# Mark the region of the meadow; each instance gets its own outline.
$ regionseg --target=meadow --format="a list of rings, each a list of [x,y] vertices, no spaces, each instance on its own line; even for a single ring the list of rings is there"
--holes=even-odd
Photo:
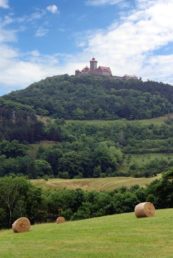
[[[7,258],[69,258],[142,258],[146,257],[151,258],[169,258],[173,257],[173,227],[171,227],[173,218],[173,209],[166,209],[162,210],[158,210],[155,217],[137,219],[133,213],[122,214],[96,218],[79,221],[69,222],[62,224],[49,223],[47,224],[34,225],[30,232],[16,234],[11,231],[13,230],[4,230],[0,231],[0,241],[1,245],[0,252],[0,257]]]
[[[132,124],[140,124],[144,125],[153,124],[157,124],[157,125],[161,124],[170,119],[173,119],[173,113],[168,113],[170,114],[154,118],[147,119],[133,120],[122,119],[112,120],[65,120],[67,124],[71,124],[74,123],[79,124],[94,125],[98,125],[99,127],[108,125],[120,125],[125,123]],[[44,123],[46,124],[48,121],[53,120],[48,117],[40,116],[38,116],[38,119]]]
[[[75,189],[79,188],[83,190],[90,191],[110,191],[124,186],[126,187],[130,187],[134,185],[146,186],[156,179],[160,177],[159,174],[157,177],[147,178],[143,178],[123,177],[117,177],[99,178],[79,179],[50,179],[46,180],[42,179],[31,180],[34,185],[42,187],[48,189],[48,188],[53,189],[51,188],[58,189],[65,189],[63,188],[71,189]]]

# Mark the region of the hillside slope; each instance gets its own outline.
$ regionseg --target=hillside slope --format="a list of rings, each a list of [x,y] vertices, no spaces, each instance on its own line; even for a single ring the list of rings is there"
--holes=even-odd
[[[27,233],[15,234],[10,230],[2,231],[0,233],[0,240],[1,244],[0,253],[0,257],[9,258],[34,258],[38,257],[43,258],[101,258],[99,257],[106,258],[143,258],[147,257],[158,258],[171,258],[173,251],[173,228],[171,227],[173,214],[173,209],[167,209],[163,210],[158,210],[155,217],[140,219],[136,219],[133,213],[109,216],[74,222],[70,222],[63,224],[45,224],[33,226],[31,231]]]
[[[157,117],[169,113],[173,111],[173,88],[169,85],[149,81],[145,82],[135,79],[131,79],[127,80],[114,77],[80,76],[79,77],[73,76],[63,75],[61,76],[54,76],[33,84],[26,89],[14,92],[4,97],[4,98],[32,106],[36,110],[37,114],[52,116],[57,118],[70,119],[116,119],[120,118],[135,119],[140,119]]]

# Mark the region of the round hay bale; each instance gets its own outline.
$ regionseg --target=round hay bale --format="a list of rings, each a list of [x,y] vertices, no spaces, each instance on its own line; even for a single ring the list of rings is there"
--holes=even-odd
[[[137,218],[148,217],[154,216],[155,214],[155,209],[154,205],[150,202],[142,202],[144,203],[139,203],[139,204],[135,206],[135,214]]]
[[[57,218],[56,221],[57,224],[64,223],[65,222],[65,218],[61,216]]]
[[[13,232],[18,233],[26,232],[30,230],[31,224],[28,218],[24,217],[20,217],[22,218],[17,219],[12,225]]]

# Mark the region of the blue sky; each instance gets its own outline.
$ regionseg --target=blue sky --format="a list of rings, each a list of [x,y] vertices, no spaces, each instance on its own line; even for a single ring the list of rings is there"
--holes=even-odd
[[[133,75],[147,79],[165,82],[173,84],[173,0],[76,0],[72,1],[68,0],[21,0],[0,0],[0,96],[13,90],[21,89],[36,81],[43,79],[49,76],[67,73],[74,74],[75,69],[84,67],[93,56],[97,59],[100,65],[110,66],[114,75],[118,75],[122,76],[126,74]]]

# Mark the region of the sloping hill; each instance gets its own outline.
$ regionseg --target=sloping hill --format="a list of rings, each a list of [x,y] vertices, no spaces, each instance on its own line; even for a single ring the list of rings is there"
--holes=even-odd
[[[72,119],[116,119],[120,118],[135,119],[140,119],[157,117],[169,113],[173,111],[173,88],[169,85],[149,81],[145,82],[137,79],[131,79],[127,80],[114,77],[88,76],[73,76],[64,75],[60,76],[54,76],[33,84],[24,90],[16,91],[4,97],[8,99],[32,106],[36,110],[37,114],[52,116],[57,118]]]
[[[15,234],[10,230],[0,232],[0,241],[1,245],[0,252],[0,257],[7,258],[80,258],[147,258],[169,258],[173,257],[173,226],[172,228],[173,209],[158,210],[156,216],[151,218],[136,219],[133,213],[109,216],[74,222],[68,222],[64,224],[45,224],[33,226],[31,231],[27,233]]]

